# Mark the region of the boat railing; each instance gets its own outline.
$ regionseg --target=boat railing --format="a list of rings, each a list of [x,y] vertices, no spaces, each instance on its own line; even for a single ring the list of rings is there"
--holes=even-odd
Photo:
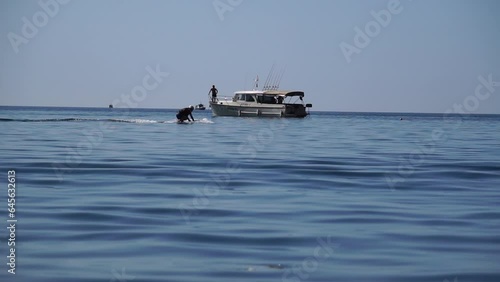
[[[233,97],[229,96],[219,96],[217,97],[216,98],[216,102],[225,101],[233,101]],[[210,96],[209,101],[212,101],[212,97],[211,98]]]

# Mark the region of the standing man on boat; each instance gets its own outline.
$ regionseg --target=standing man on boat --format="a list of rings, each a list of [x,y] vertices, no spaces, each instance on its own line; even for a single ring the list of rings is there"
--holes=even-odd
[[[215,102],[217,101],[217,97],[218,91],[216,87],[214,86],[216,85],[212,85],[212,87],[209,92],[209,94],[211,93],[212,102],[216,103]]]
[[[194,111],[194,106],[190,105],[189,107],[181,109],[177,114],[176,116],[178,120],[178,122],[183,122],[186,120],[190,121],[194,121],[194,120],[192,113],[193,109]]]

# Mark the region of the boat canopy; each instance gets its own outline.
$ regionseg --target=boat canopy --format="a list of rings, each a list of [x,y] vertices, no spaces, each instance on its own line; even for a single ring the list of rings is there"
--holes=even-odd
[[[264,90],[263,95],[276,95],[288,97],[292,97],[297,96],[304,97],[304,92],[302,91],[293,91],[275,90],[268,90],[270,91],[265,91]]]

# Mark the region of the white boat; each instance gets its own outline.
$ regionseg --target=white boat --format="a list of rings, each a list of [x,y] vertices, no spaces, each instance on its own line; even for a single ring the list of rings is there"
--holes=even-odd
[[[303,98],[304,96],[304,91],[266,90],[253,90],[249,91],[237,91],[232,98],[224,97],[209,101],[214,116],[232,116],[255,117],[305,117],[309,114],[307,108],[312,107],[312,104],[304,104]]]
[[[201,103],[197,105],[196,105],[195,109],[198,110],[205,110],[206,109],[204,105]]]

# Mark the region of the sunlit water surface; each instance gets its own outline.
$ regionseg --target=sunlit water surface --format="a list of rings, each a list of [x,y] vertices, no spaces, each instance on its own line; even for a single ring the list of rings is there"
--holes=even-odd
[[[419,114],[391,114],[315,112],[303,119],[212,117],[210,110],[193,112],[198,123],[177,125],[174,110],[0,107],[2,208],[0,281],[211,281],[216,282],[253,281],[426,281],[430,282],[455,281],[499,282],[500,275],[500,116],[450,116]],[[8,274],[7,172],[10,168],[16,170],[16,275]]]

